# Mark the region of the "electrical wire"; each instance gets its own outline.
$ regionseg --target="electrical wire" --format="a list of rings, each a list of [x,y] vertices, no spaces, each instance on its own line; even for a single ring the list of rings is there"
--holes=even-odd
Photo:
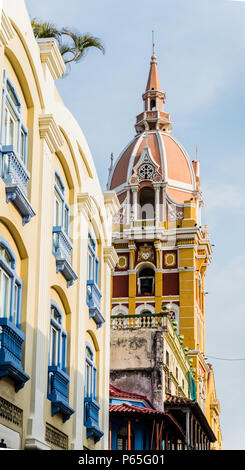
[[[207,358],[216,359],[216,360],[229,361],[245,361],[245,358],[223,358],[207,355],[206,356]]]

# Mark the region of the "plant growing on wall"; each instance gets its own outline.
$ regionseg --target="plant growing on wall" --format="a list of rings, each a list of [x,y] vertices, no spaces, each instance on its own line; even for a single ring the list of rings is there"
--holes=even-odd
[[[88,33],[81,34],[69,28],[65,28],[59,29],[53,24],[48,22],[43,22],[34,18],[31,23],[35,37],[39,39],[40,38],[55,38],[57,42],[62,56],[64,60],[65,64],[78,63],[86,54],[90,48],[94,47],[100,50],[104,55],[105,51],[103,44],[100,39]]]

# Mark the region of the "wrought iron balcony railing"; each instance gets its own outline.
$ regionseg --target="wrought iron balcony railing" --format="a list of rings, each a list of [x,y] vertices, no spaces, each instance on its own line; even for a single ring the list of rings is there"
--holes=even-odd
[[[63,422],[69,419],[74,412],[74,410],[69,406],[68,399],[68,388],[70,379],[68,375],[62,370],[57,366],[48,366],[48,399],[51,400],[52,408],[52,416],[59,412],[61,413],[63,418]]]
[[[100,406],[98,403],[94,398],[90,397],[85,397],[84,402],[84,424],[87,429],[87,438],[92,437],[94,437],[94,441],[95,443],[100,440],[104,433],[100,430],[99,423],[99,414]]]
[[[29,222],[30,220],[35,214],[28,200],[27,195],[27,187],[30,175],[22,160],[18,157],[13,148],[13,146],[3,146],[1,152],[1,175],[6,185],[6,197],[7,203],[12,202],[20,213],[22,217],[23,225]]]
[[[69,239],[64,230],[61,226],[53,226],[53,252],[56,259],[56,269],[57,273],[61,272],[67,281],[68,287],[72,285],[77,278],[77,276],[71,266],[71,257],[72,245]]]
[[[102,314],[101,313],[101,292],[95,282],[91,280],[87,280],[87,304],[89,308],[89,317],[93,319],[97,325],[97,328],[100,328],[105,321]]]
[[[25,384],[30,378],[24,371],[22,365],[22,347],[24,340],[24,333],[11,322],[6,318],[0,318],[0,378],[8,376],[14,381],[15,385],[15,391],[18,392]]]

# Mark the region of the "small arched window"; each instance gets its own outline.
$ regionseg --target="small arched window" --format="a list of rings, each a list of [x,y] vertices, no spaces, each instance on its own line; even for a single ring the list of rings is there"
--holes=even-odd
[[[151,99],[150,103],[150,107],[151,111],[156,110],[156,100],[155,99]]]

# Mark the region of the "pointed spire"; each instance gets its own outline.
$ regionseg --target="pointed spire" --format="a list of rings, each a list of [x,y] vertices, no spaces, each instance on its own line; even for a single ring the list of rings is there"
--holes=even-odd
[[[144,111],[136,117],[136,123],[135,128],[137,133],[141,133],[145,131],[154,130],[160,130],[164,132],[171,132],[172,127],[169,114],[164,111],[165,98],[166,98],[165,94],[161,88],[157,65],[157,60],[155,54],[155,50],[154,33],[153,31],[152,40],[153,54],[151,58],[150,69],[146,88],[145,92],[142,96],[144,105]]]
[[[144,91],[153,91],[151,90],[158,91],[162,92],[160,81],[157,65],[157,60],[155,55],[154,54],[151,58],[150,70],[147,83],[146,90]]]

